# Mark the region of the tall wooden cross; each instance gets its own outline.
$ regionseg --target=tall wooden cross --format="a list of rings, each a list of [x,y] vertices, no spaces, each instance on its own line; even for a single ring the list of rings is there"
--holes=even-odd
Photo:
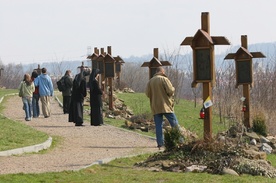
[[[199,29],[193,37],[186,37],[180,45],[190,45],[193,50],[193,75],[194,79],[192,83],[192,87],[196,87],[198,83],[203,83],[203,102],[208,98],[212,99],[212,86],[215,82],[215,64],[214,62],[215,58],[214,49],[214,45],[229,45],[230,43],[225,37],[219,36],[210,36],[209,15],[208,11],[201,14],[201,29]],[[204,140],[212,140],[212,106],[205,109],[204,128]]]
[[[236,89],[239,85],[243,85],[243,98],[244,96],[243,102],[243,106],[244,118],[243,122],[246,128],[251,128],[250,115],[250,92],[249,88],[251,85],[253,81],[252,72],[253,74],[252,67],[252,58],[262,58],[266,57],[260,52],[250,52],[246,49],[248,49],[247,40],[247,35],[242,35],[241,38],[241,46],[237,51],[236,53],[230,53],[223,59],[235,59],[236,75]]]

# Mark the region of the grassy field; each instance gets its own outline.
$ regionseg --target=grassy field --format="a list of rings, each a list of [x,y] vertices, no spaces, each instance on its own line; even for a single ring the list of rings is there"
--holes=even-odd
[[[150,171],[146,169],[140,169],[133,166],[136,162],[140,162],[148,157],[148,155],[143,155],[130,158],[125,158],[117,159],[107,164],[101,165],[95,165],[80,171],[67,171],[56,173],[28,174],[0,175],[0,183],[11,183],[9,182],[17,183],[50,183],[54,182],[61,183],[79,183],[77,182],[86,183],[153,183],[159,183],[163,182],[170,183],[196,183],[200,182],[213,183],[256,183],[254,182],[263,183],[274,183],[276,179],[271,179],[258,176],[241,175],[240,177],[228,175],[213,175],[205,173],[184,173],[162,172],[156,172]]]
[[[44,142],[48,139],[48,135],[45,133],[36,130],[20,122],[14,121],[7,118],[1,114],[0,117],[0,121],[1,126],[0,131],[0,151],[2,151],[16,148],[28,146],[38,144]],[[17,92],[17,90],[0,90],[0,98],[4,96],[6,94],[13,93]],[[4,109],[3,105],[0,105],[0,112]],[[2,102],[5,102],[9,96],[6,96]],[[17,100],[21,100],[20,96]]]
[[[199,113],[202,106],[197,104],[195,108],[194,103],[195,102],[184,100],[180,100],[175,106],[175,113],[178,119],[180,125],[193,132],[197,133],[197,134],[201,139],[203,136],[203,120],[199,118]],[[120,99],[124,100],[126,105],[130,107],[133,110],[134,114],[151,114],[149,100],[144,93],[118,93],[117,95]],[[213,115],[213,120],[212,124],[213,130],[213,134],[217,134],[219,132],[224,131],[229,128],[229,123],[226,124],[219,121],[219,117],[215,115]]]
[[[39,182],[48,183],[52,182],[65,183],[69,182],[74,183],[78,182],[87,183],[102,183],[141,182],[146,183],[159,182],[171,182],[176,183],[180,182],[191,183],[203,182],[214,183],[230,183],[234,182],[239,183],[249,183],[258,182],[271,183],[276,181],[275,179],[271,179],[259,176],[240,175],[239,177],[227,175],[214,175],[203,173],[184,173],[162,172],[155,172],[144,169],[136,168],[133,164],[145,160],[150,155],[141,155],[136,157],[116,159],[107,164],[99,165],[95,165],[80,171],[67,171],[55,173],[29,174],[0,175],[0,183],[12,182],[16,183],[27,182],[34,183]],[[198,120],[200,107],[194,108],[194,103],[192,102],[182,100],[175,106],[175,111],[179,121],[180,125],[192,131],[196,132],[199,136],[203,134],[203,121],[199,119]],[[149,102],[145,95],[141,93],[131,94],[127,94],[118,94],[118,97],[124,100],[126,105],[130,106],[135,114],[139,114],[150,113]],[[214,134],[227,128],[227,125],[221,124],[214,116],[213,125],[213,130]],[[105,122],[112,125],[122,127],[124,123],[124,120],[105,119]],[[276,155],[268,155],[268,159],[275,167],[276,163]],[[15,122],[15,126],[19,126],[14,130],[18,131],[28,127],[18,122]],[[10,131],[11,126],[4,126],[4,131]],[[36,133],[28,136],[31,139],[36,139]],[[0,132],[1,138],[9,138]],[[0,96],[6,92],[0,90]],[[154,134],[145,134],[154,136]],[[0,146],[2,146],[2,142],[0,142]],[[89,120],[88,116],[85,117]]]

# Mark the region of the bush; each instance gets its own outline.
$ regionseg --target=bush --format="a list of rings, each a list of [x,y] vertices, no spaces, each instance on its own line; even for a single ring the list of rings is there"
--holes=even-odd
[[[253,125],[252,130],[257,133],[266,137],[267,135],[267,129],[264,117],[263,117],[260,115],[256,116],[253,120]]]
[[[183,136],[180,131],[178,127],[172,127],[174,128],[165,129],[164,136],[164,141],[165,149],[166,151],[170,151],[178,148],[181,143],[182,145],[184,137]]]

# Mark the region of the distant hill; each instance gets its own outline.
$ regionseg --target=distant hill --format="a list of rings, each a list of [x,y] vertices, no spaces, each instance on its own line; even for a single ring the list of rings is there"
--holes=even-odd
[[[67,69],[71,70],[73,74],[77,74],[79,72],[77,68],[84,62],[84,65],[87,66],[91,67],[91,61],[89,60],[76,60],[74,61],[50,62],[45,62],[41,64],[40,65],[41,69],[43,67],[47,68],[49,73],[52,75],[58,76],[59,75],[63,75]],[[269,43],[262,43],[252,44],[248,45],[248,50],[251,52],[256,51],[261,52],[268,58],[276,58],[276,42],[271,42]],[[148,55],[136,56],[132,56],[125,58],[121,58],[127,63],[142,63],[146,61],[150,61],[154,55],[150,54],[146,54]],[[228,50],[223,53],[218,54],[217,53],[215,57],[216,61],[216,66],[221,64],[224,60],[223,60],[225,56],[229,53],[234,53],[241,47],[239,46],[233,46]],[[33,68],[34,69],[38,67],[38,65],[34,63],[30,64],[23,64],[24,72],[31,72]],[[177,60],[181,61],[186,60],[191,60],[192,58],[192,49],[191,52],[185,55],[177,55]],[[187,66],[187,62],[179,62],[178,68],[182,70],[186,70],[188,68]],[[160,58],[164,58],[164,55],[160,55]]]

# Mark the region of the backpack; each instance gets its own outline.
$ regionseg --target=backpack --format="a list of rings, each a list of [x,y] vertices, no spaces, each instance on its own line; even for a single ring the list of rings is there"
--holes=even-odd
[[[61,92],[66,90],[67,88],[65,81],[65,77],[62,77],[61,79],[57,81],[57,86],[59,91]]]

